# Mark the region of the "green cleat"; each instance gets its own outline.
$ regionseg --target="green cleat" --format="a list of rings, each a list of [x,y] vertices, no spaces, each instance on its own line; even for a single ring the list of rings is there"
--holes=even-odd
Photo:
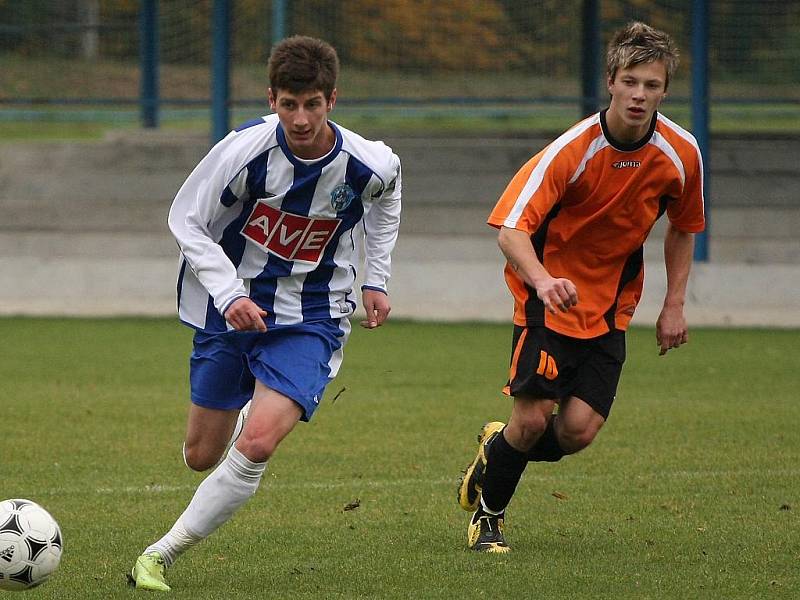
[[[491,553],[509,553],[511,549],[506,542],[503,534],[504,522],[504,515],[489,515],[479,510],[473,515],[468,528],[468,547],[473,550],[480,552]]]
[[[486,455],[487,447],[496,436],[505,427],[505,423],[494,421],[484,425],[478,437],[479,446],[476,457],[464,472],[459,484],[457,495],[459,505],[466,511],[476,511],[480,500],[486,465]]]
[[[128,578],[130,583],[137,589],[152,591],[158,591],[167,592],[171,591],[170,586],[166,584],[165,577],[166,567],[163,559],[160,553],[156,552],[151,552],[139,556]]]

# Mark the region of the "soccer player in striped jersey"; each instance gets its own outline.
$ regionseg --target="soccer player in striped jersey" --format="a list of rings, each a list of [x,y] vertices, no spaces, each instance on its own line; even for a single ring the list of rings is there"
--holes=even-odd
[[[509,380],[504,392],[514,398],[509,423],[490,422],[481,430],[477,456],[467,468],[458,488],[459,505],[474,513],[468,528],[468,545],[475,550],[502,553],[510,551],[503,534],[504,512],[529,461],[557,461],[590,445],[608,418],[625,358],[625,332],[641,294],[644,274],[643,245],[656,220],[665,212],[669,221],[664,244],[667,279],[666,297],[656,325],[656,339],[662,355],[688,341],[683,305],[693,255],[694,233],[704,230],[703,171],[700,151],[693,136],[658,112],[677,64],[678,52],[667,34],[635,21],[615,34],[607,52],[607,84],[611,99],[608,108],[576,124],[526,163],[512,179],[487,221],[499,230],[499,245],[507,259],[505,278],[514,298],[514,333]]]
[[[391,309],[386,287],[390,274],[390,255],[398,234],[401,203],[401,174],[399,158],[383,143],[365,139],[327,119],[337,100],[338,55],[328,43],[299,35],[276,44],[269,59],[269,104],[274,113],[244,124],[217,143],[186,180],[175,198],[167,221],[182,253],[178,281],[178,310],[181,321],[195,330],[190,366],[191,401],[183,457],[189,467],[200,472],[217,466],[198,488],[188,506],[166,535],[146,548],[134,566],[130,578],[138,589],[169,591],[164,571],[187,549],[211,534],[256,492],[270,456],[300,420],[310,420],[328,383],[337,375],[356,302],[354,287],[357,264],[365,263],[361,296],[367,318],[360,324],[369,329],[383,325]]]

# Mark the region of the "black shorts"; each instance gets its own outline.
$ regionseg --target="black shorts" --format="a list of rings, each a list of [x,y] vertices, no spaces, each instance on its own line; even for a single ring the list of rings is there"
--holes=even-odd
[[[509,381],[504,390],[507,395],[544,399],[560,400],[575,396],[589,404],[595,411],[607,419],[616,394],[617,387],[626,355],[625,331],[614,330],[600,337],[589,339],[572,338],[552,331],[544,327],[522,327],[514,325],[514,330]]]

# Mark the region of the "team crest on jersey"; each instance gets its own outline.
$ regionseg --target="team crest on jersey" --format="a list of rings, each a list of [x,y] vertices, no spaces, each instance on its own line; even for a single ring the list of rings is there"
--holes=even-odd
[[[355,193],[349,185],[345,183],[346,184],[340,184],[331,191],[331,205],[337,212],[346,209],[352,202],[356,195]]]
[[[616,169],[633,168],[637,168],[641,166],[641,161],[635,160],[623,160],[612,163],[612,167]]]

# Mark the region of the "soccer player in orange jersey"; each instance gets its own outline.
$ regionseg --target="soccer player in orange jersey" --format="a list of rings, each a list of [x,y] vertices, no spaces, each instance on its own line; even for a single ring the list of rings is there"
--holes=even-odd
[[[703,171],[700,149],[692,135],[657,112],[678,62],[678,52],[669,35],[640,22],[632,22],[614,35],[607,52],[607,85],[611,98],[608,108],[576,124],[530,160],[515,174],[487,221],[499,230],[499,245],[507,259],[505,278],[514,298],[514,335],[509,379],[504,391],[515,399],[508,424],[492,421],[481,430],[477,455],[466,471],[458,489],[459,505],[474,513],[468,528],[468,546],[478,551],[505,553],[510,549],[503,536],[504,513],[528,461],[557,461],[590,445],[608,418],[625,358],[625,332],[641,295],[643,280],[643,245],[656,220],[665,212],[669,221],[664,244],[667,284],[666,298],[655,328],[661,355],[689,341],[683,305],[693,255],[694,233],[704,230]]]

